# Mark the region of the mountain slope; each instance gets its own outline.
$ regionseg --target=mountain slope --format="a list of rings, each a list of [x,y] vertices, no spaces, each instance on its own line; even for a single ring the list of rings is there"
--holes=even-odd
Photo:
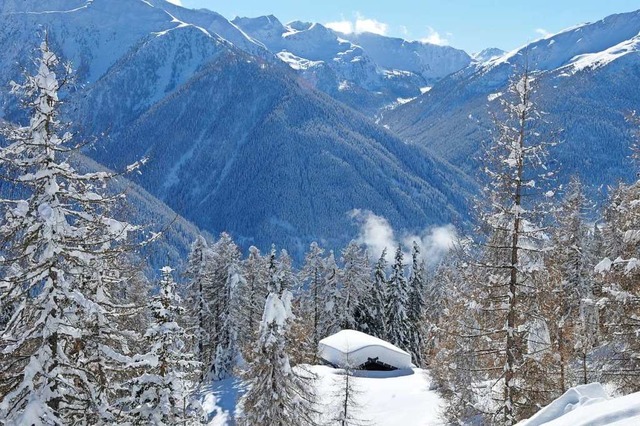
[[[540,129],[549,133],[563,128],[559,138],[563,141],[552,153],[552,158],[565,178],[574,173],[580,175],[588,185],[613,184],[618,178],[631,178],[632,168],[627,158],[630,154],[631,132],[626,115],[640,106],[640,56],[638,41],[640,30],[640,11],[614,15],[592,24],[586,24],[534,42],[525,47],[488,62],[471,66],[439,82],[433,89],[416,100],[387,113],[382,121],[407,141],[427,147],[471,174],[477,167],[477,159],[480,154],[480,143],[489,139],[492,126],[489,112],[499,110],[498,96],[504,92],[515,69],[521,69],[526,59],[535,76],[538,86],[534,99],[542,110],[549,114],[544,117],[551,123]]]
[[[88,138],[98,134],[99,142],[86,153],[102,164],[118,169],[144,155],[151,158],[136,182],[184,217],[214,234],[226,229],[246,246],[252,242],[266,249],[272,243],[284,245],[299,255],[312,239],[333,247],[342,246],[359,231],[349,214],[354,209],[365,209],[386,217],[394,227],[412,230],[423,229],[426,225],[463,221],[464,196],[472,184],[455,168],[421,149],[406,145],[367,118],[314,89],[307,80],[283,62],[264,54],[265,48],[248,33],[213,12],[187,11],[161,1],[115,0],[110,10],[104,0],[79,2],[66,12],[6,15],[0,18],[14,36],[2,39],[12,56],[0,58],[2,64],[24,52],[38,25],[48,25],[51,40],[59,45],[61,52],[81,64],[83,82],[66,100],[65,115],[75,123],[76,130]],[[43,5],[31,0],[31,10],[54,12],[54,2]],[[236,37],[251,47],[240,47],[230,41]],[[13,110],[9,104],[5,109],[10,116]],[[246,52],[257,48],[255,56]],[[214,25],[222,34],[213,33]]]
[[[353,209],[368,209],[385,216],[397,227],[420,228],[428,224],[448,222],[459,217],[454,207],[462,208],[464,188],[471,186],[455,169],[419,150],[412,149],[361,116],[300,83],[294,73],[282,65],[265,63],[230,49],[206,66],[178,90],[149,109],[131,124],[115,131],[108,144],[91,154],[100,162],[117,168],[146,154],[152,158],[138,182],[177,211],[201,227],[215,233],[227,229],[244,242],[252,242],[265,247],[271,242],[287,243],[289,247],[300,249],[313,239],[326,240],[328,244],[342,244],[357,232],[348,213]],[[123,86],[129,70],[141,69],[141,64],[133,60],[125,61],[100,83],[107,90]],[[101,112],[102,91],[89,91],[84,101]]]

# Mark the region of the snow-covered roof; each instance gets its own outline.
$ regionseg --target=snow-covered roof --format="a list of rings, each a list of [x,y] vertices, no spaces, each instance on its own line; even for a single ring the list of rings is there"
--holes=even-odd
[[[327,337],[320,341],[318,346],[319,356],[326,361],[335,366],[342,367],[357,367],[366,363],[371,359],[377,359],[377,361],[399,369],[405,369],[413,367],[410,354],[395,346],[388,342],[361,332],[353,330],[343,330],[335,334]]]

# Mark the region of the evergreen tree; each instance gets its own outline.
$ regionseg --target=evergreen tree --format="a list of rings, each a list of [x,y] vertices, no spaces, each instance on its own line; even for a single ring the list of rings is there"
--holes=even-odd
[[[78,173],[69,162],[69,157],[84,145],[73,141],[73,136],[58,119],[60,103],[58,92],[71,77],[70,66],[62,66],[45,39],[40,48],[40,57],[36,60],[37,72],[22,84],[13,83],[13,92],[22,96],[25,107],[32,113],[28,126],[5,126],[2,132],[8,144],[0,148],[0,165],[19,197],[0,200],[3,221],[0,227],[3,249],[0,265],[0,306],[10,307],[11,314],[0,331],[0,417],[9,424],[60,424],[113,422],[115,418],[111,389],[118,387],[111,381],[122,360],[119,353],[126,338],[116,326],[116,318],[125,307],[117,305],[111,295],[113,289],[123,285],[128,276],[125,255],[129,236],[136,228],[110,216],[114,206],[122,200],[122,194],[109,195],[107,184],[116,176],[110,172]],[[139,164],[128,167],[128,171],[135,170]]]
[[[198,369],[199,363],[193,359],[193,355],[186,351],[187,332],[178,324],[178,318],[185,314],[185,310],[181,305],[181,300],[176,291],[171,267],[162,268],[162,277],[159,287],[159,293],[153,297],[149,306],[153,319],[144,337],[151,346],[147,354],[135,358],[136,365],[144,366],[144,373],[130,382],[131,398],[122,402],[129,407],[127,414],[132,424],[172,425],[181,424],[188,421],[195,422],[194,413],[189,410],[192,387],[189,374]]]
[[[252,245],[249,249],[249,254],[247,258],[243,263],[243,273],[244,279],[240,284],[237,300],[239,304],[237,311],[238,337],[240,346],[246,359],[252,351],[251,345],[256,341],[264,303],[267,295],[268,269],[267,258],[261,256],[260,251]]]
[[[300,303],[303,319],[308,322],[311,335],[308,341],[304,342],[303,352],[307,352],[307,359],[312,362],[316,362],[316,354],[319,341],[323,338],[338,331],[338,320],[336,314],[338,310],[338,288],[339,272],[332,251],[327,258],[323,257],[324,250],[319,247],[317,243],[312,242],[305,258],[305,263],[299,275],[299,279],[306,290],[302,290]]]
[[[237,308],[236,297],[236,287],[243,280],[240,261],[241,257],[239,249],[228,234],[223,233],[212,249],[213,254],[212,265],[213,293],[208,301],[213,317],[212,349],[214,349],[214,356],[209,371],[210,378],[214,380],[221,380],[231,376],[237,358],[237,329],[232,317],[232,311]]]
[[[359,326],[359,330],[379,338],[385,339],[387,335],[386,314],[385,308],[386,302],[387,281],[386,274],[387,263],[386,258],[386,249],[384,249],[374,269],[374,276],[372,284],[366,291],[358,310],[359,316],[358,322]]]
[[[408,315],[409,297],[409,290],[408,283],[404,275],[404,256],[400,244],[396,251],[394,264],[392,266],[392,272],[389,278],[386,301],[386,327],[387,335],[386,340],[402,349],[407,350],[411,347],[411,327]]]
[[[289,426],[314,425],[313,389],[310,377],[300,370],[291,367],[287,350],[287,335],[293,319],[292,306],[293,295],[289,289],[291,276],[290,266],[276,259],[275,251],[273,248],[269,258],[269,293],[265,304],[258,341],[256,343],[256,352],[245,376],[248,390],[241,399],[242,415],[238,424],[247,426],[260,425]]]
[[[418,245],[414,241],[412,252],[412,263],[411,276],[409,280],[408,315],[410,331],[410,345],[407,349],[411,354],[415,365],[422,367],[425,365],[424,352],[426,348],[425,343],[427,328],[425,322],[426,317],[425,306],[426,280],[425,275],[424,266],[419,257],[420,253]]]
[[[188,297],[189,314],[192,320],[192,324],[193,334],[196,340],[194,351],[198,361],[204,365],[208,365],[212,357],[210,326],[213,320],[210,303],[207,298],[213,291],[212,268],[213,254],[209,248],[207,242],[204,237],[198,236],[191,246],[191,250],[188,257],[185,275],[188,281],[188,287],[187,291]],[[204,377],[199,378],[202,381]]]
[[[341,301],[339,308],[339,329],[351,329],[358,330],[361,325],[358,318],[363,298],[371,286],[371,273],[367,253],[355,241],[351,241],[348,245],[342,252],[342,259],[343,269],[341,273],[340,280],[342,284],[342,288],[340,293]]]

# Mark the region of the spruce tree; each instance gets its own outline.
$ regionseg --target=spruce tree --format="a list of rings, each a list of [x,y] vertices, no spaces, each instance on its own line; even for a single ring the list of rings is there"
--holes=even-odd
[[[177,320],[186,312],[176,291],[176,285],[172,276],[172,269],[167,266],[162,268],[162,278],[159,284],[159,293],[150,300],[149,309],[153,320],[144,336],[150,347],[148,353],[134,358],[134,365],[143,367],[142,374],[130,382],[131,397],[122,401],[128,420],[134,424],[167,425],[183,424],[189,421],[193,424],[198,421],[198,412],[190,410],[194,373],[200,365],[186,349],[187,333]]]
[[[368,290],[371,286],[371,273],[367,253],[355,241],[351,241],[348,245],[342,252],[342,257],[341,261],[343,265],[340,278],[342,286],[340,293],[340,305],[338,309],[339,321],[339,328],[359,330],[361,325],[359,322],[359,310],[361,306],[363,298]]]
[[[386,314],[386,297],[387,285],[386,270],[387,266],[386,255],[386,249],[384,249],[379,259],[375,265],[372,284],[366,291],[358,309],[359,317],[358,322],[359,326],[359,330],[366,333],[385,340],[387,335]]]
[[[392,272],[389,278],[387,292],[385,313],[386,311],[386,340],[404,350],[408,350],[411,346],[411,327],[408,315],[409,297],[409,290],[408,283],[404,275],[404,256],[400,244],[396,250],[394,263],[392,266]]]
[[[424,266],[420,259],[420,253],[418,245],[414,241],[412,252],[412,264],[411,275],[409,280],[408,315],[410,330],[410,344],[407,349],[411,354],[415,365],[423,367],[425,363],[424,354],[426,347],[426,337],[427,329],[425,321],[426,317],[425,306],[426,280],[425,275]]]
[[[292,308],[293,295],[289,289],[292,275],[289,265],[276,259],[275,249],[272,249],[269,259],[269,293],[266,300],[258,338],[253,359],[244,375],[248,389],[239,402],[243,412],[237,423],[248,426],[258,425],[291,426],[314,425],[314,403],[312,377],[301,370],[292,368],[287,349],[288,333],[293,319]]]

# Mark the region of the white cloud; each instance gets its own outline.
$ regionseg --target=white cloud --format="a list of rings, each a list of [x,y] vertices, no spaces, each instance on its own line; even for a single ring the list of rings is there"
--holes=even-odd
[[[352,22],[345,20],[340,21],[330,22],[329,22],[325,24],[326,27],[339,32],[347,34],[353,33],[354,29]]]
[[[339,32],[348,34],[351,33],[359,33],[368,32],[382,35],[386,35],[388,31],[388,24],[379,21],[374,19],[367,18],[356,12],[354,20],[347,20],[343,19],[339,21],[335,21],[326,23],[325,26]]]
[[[538,28],[534,31],[543,37],[547,37],[548,36],[552,34],[548,31],[542,28]]]
[[[392,262],[399,243],[401,243],[405,254],[405,262],[409,263],[411,250],[414,242],[419,246],[422,260],[432,266],[438,264],[441,260],[453,247],[458,238],[454,225],[437,226],[427,228],[418,234],[404,233],[398,237],[389,223],[385,218],[377,215],[370,211],[356,209],[351,212],[351,217],[359,223],[360,229],[357,241],[367,247],[369,254],[373,260],[377,260],[385,248],[387,249],[386,260]]]
[[[179,6],[183,6],[181,0],[167,0],[168,2]]]
[[[372,19],[365,18],[359,15],[358,14],[358,18],[355,22],[355,33],[362,33],[366,32],[373,33],[381,35],[386,35],[388,30],[388,24]]]
[[[440,45],[448,45],[449,43],[448,39],[442,36],[435,30],[431,27],[427,27],[428,35],[420,40],[421,42],[426,43]],[[447,33],[447,36],[451,37],[451,33]]]

